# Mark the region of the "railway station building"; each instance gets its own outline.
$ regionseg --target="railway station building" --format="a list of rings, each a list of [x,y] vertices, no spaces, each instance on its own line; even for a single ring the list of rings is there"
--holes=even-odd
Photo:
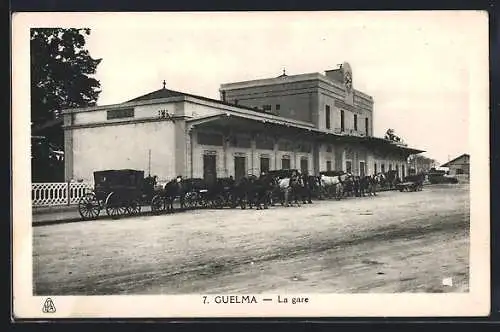
[[[341,67],[321,73],[290,75],[283,74],[276,77],[249,81],[221,84],[219,100],[199,96],[168,89],[164,84],[163,88],[119,104],[64,110],[65,176],[67,181],[92,181],[94,171],[109,169],[133,169],[144,170],[146,174],[156,175],[160,181],[167,181],[178,175],[191,178],[240,177],[250,174],[259,175],[262,171],[278,169],[297,169],[313,174],[329,170],[343,170],[359,175],[396,170],[400,177],[407,175],[406,162],[409,155],[424,152],[401,143],[373,136],[374,98],[353,88],[351,66],[345,62]]]

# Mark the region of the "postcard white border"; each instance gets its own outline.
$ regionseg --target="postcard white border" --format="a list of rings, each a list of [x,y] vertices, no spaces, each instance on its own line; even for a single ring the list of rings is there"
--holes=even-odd
[[[478,44],[463,52],[477,52],[472,58],[478,61],[470,64],[470,123],[471,169],[470,184],[471,197],[470,268],[470,293],[438,294],[302,294],[311,298],[308,305],[280,305],[276,303],[203,305],[202,295],[168,296],[57,296],[51,297],[57,306],[56,314],[43,314],[41,310],[46,297],[32,296],[32,242],[30,176],[30,131],[29,28],[34,27],[70,27],[91,25],[94,17],[109,17],[110,23],[119,15],[163,15],[158,13],[14,13],[12,21],[12,65],[13,103],[12,122],[13,144],[13,277],[14,313],[16,318],[83,318],[222,317],[357,317],[480,316],[488,315],[490,311],[490,289],[489,142],[488,16],[486,12],[449,12],[450,15],[460,15],[474,22],[469,24],[477,34]],[[357,15],[374,15],[369,12],[358,12]],[[273,296],[265,293],[258,298]],[[216,15],[211,12],[202,15]]]

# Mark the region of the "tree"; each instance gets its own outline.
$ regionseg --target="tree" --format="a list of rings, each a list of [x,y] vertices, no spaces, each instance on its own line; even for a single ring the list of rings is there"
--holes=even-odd
[[[32,135],[40,135],[45,136],[50,144],[60,151],[64,148],[62,122],[61,110],[66,108],[90,106],[95,105],[100,93],[100,82],[91,76],[95,74],[97,67],[102,59],[95,59],[90,56],[89,51],[85,48],[86,42],[85,37],[90,35],[90,28],[74,28],[70,29],[54,28],[36,28],[30,30],[31,80],[31,111]],[[39,154],[33,151],[33,158],[37,166],[32,173],[39,173],[50,164],[46,157],[46,153]],[[47,126],[46,123],[54,123],[54,125]],[[33,174],[35,179],[41,177]],[[47,168],[45,172],[51,172]]]
[[[97,67],[102,59],[93,59],[85,48],[86,43],[85,35],[90,35],[90,29],[31,28],[31,120],[34,125],[38,125],[54,119],[60,117],[60,111],[65,108],[90,106],[95,104],[100,93],[100,82],[89,76],[95,74]]]
[[[424,156],[419,154],[415,155],[413,155],[409,156],[408,161],[410,168],[413,168],[417,173],[421,171],[427,171],[436,166],[436,160]]]

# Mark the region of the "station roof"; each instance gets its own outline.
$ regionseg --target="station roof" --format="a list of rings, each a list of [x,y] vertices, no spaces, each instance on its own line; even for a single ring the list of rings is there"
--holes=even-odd
[[[350,143],[360,143],[371,147],[404,152],[410,154],[418,154],[426,151],[395,144],[385,139],[376,137],[364,137],[348,135],[339,135],[316,128],[286,123],[278,120],[268,119],[257,119],[249,115],[240,114],[236,114],[232,112],[227,112],[219,114],[187,120],[187,123],[195,127],[217,128],[223,130],[230,128],[236,132],[240,130],[251,131],[256,131],[268,133],[272,133],[276,127],[295,135],[305,137],[310,137],[319,138],[329,142]]]
[[[260,113],[269,114],[260,109],[256,107],[251,107],[247,106],[210,98],[198,95],[182,92],[163,88],[152,92],[135,98],[127,101],[126,103],[145,101],[175,97],[180,97],[185,96],[194,98],[205,101],[218,103],[223,105],[236,107],[249,110]]]
[[[469,155],[465,153],[451,160],[440,166],[441,167],[450,167],[448,166],[454,163],[461,158],[466,156],[468,157]]]

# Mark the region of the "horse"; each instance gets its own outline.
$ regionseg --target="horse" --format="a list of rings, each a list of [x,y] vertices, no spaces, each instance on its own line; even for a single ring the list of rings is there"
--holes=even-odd
[[[177,178],[170,181],[164,186],[163,191],[160,195],[163,197],[164,207],[167,212],[173,212],[174,208],[173,207],[173,203],[176,197],[179,197],[180,203],[183,210],[185,206],[184,202],[184,198],[186,193],[184,184],[182,178]]]
[[[302,198],[303,204],[312,204],[312,198],[313,192],[319,192],[320,184],[319,186],[319,181],[318,177],[310,175],[304,174],[300,177],[302,177]]]
[[[145,201],[151,201],[155,193],[155,187],[158,181],[157,180],[157,176],[149,176],[144,178],[143,196]]]
[[[272,192],[275,186],[275,181],[273,177],[265,175],[263,175],[257,179],[252,179],[251,192],[251,200],[253,201],[251,205],[255,205],[259,211],[262,208],[267,209],[272,202]]]
[[[320,177],[320,183],[325,193],[328,198],[332,197],[332,194],[338,200],[342,197],[343,189],[343,179],[340,177],[345,175],[329,176],[322,174]]]
[[[353,193],[355,197],[361,197],[361,180],[360,176],[354,176],[352,177],[353,185]]]
[[[340,176],[339,175],[340,181],[342,185],[342,197],[350,197],[354,196],[354,177],[351,173],[347,173]]]
[[[297,206],[300,206],[299,201],[298,203],[300,192],[301,194],[301,188],[303,184],[301,177],[297,175],[292,175],[291,177],[281,178],[278,181],[278,185],[280,189],[280,192],[284,194],[284,198],[282,201],[282,205],[289,207],[289,198],[291,194],[292,201],[294,201]]]
[[[376,196],[377,176],[378,175],[373,175],[369,176],[365,176],[360,179],[360,193],[362,197],[365,197],[365,194],[368,194],[368,196],[373,195],[371,196]]]
[[[234,187],[232,195],[232,207],[234,208],[239,204],[242,209],[246,209],[247,206],[251,208],[254,203],[255,194],[254,189],[254,182],[256,179],[256,177],[252,175],[242,177],[236,181]]]

